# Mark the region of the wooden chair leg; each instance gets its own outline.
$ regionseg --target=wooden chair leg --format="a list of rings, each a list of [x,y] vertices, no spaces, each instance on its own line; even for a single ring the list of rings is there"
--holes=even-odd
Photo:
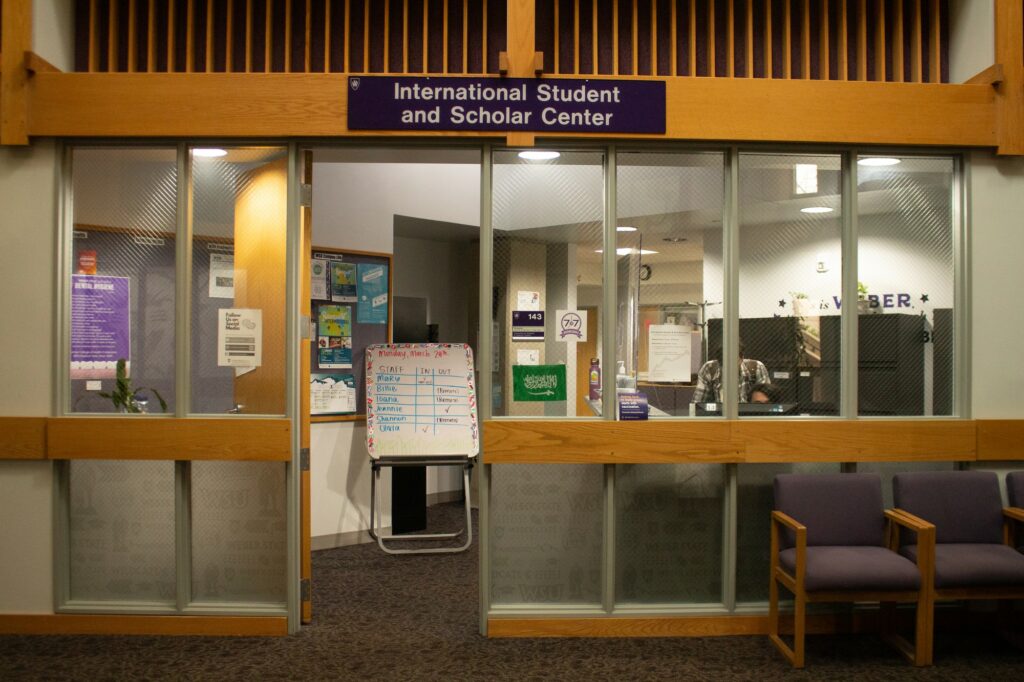
[[[916,606],[914,658],[913,662],[915,666],[931,666],[933,658],[934,612],[934,602],[924,593],[919,596]]]
[[[798,586],[798,590],[795,596],[794,613],[794,645],[793,649],[794,653],[793,666],[797,668],[803,668],[805,660],[806,609],[806,596],[802,589]]]
[[[783,640],[780,633],[780,615],[778,602],[779,598],[779,591],[778,582],[773,572],[769,588],[769,636],[770,640],[777,649],[786,659],[790,664],[796,667],[802,667],[802,661],[798,666],[797,661],[797,655],[794,649],[787,645]]]

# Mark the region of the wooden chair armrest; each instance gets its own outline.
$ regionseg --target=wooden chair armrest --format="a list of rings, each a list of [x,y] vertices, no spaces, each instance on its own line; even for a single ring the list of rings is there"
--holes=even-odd
[[[885,516],[891,522],[917,532],[921,532],[934,531],[935,525],[904,510],[897,508],[893,509],[885,510]]]
[[[1005,507],[1003,510],[1004,517],[1011,520],[1024,523],[1024,508],[1016,507]]]
[[[776,510],[772,510],[772,521],[786,526],[795,532],[806,531],[806,526],[805,526],[783,512]]]

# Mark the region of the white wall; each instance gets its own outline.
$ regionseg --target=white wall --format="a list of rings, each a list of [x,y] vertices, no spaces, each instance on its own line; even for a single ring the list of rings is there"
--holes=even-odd
[[[0,414],[7,416],[46,416],[51,414],[55,333],[54,315],[56,252],[56,148],[51,140],[42,140],[27,148],[0,147],[0,238],[6,249],[3,272],[7,295],[0,297],[0,319],[5,320],[0,340],[0,375],[3,379],[3,389],[0,393]],[[52,463],[46,462],[0,461],[0,609],[0,613],[52,612]]]
[[[950,0],[949,5],[950,44],[949,49],[949,77],[951,83],[962,83],[994,63],[994,0]]]
[[[74,63],[73,47],[74,11],[74,4],[65,0],[33,0],[33,24],[32,29],[33,51],[62,71],[73,71]]]
[[[1021,266],[1021,255],[1024,249],[1024,158],[996,158],[988,153],[978,152],[971,156],[972,254],[972,305],[971,372],[973,417],[978,418],[1021,418],[1024,414],[1024,372],[1015,361],[1021,354],[1021,340],[1024,336],[1024,309],[1018,301],[1024,282],[1024,270]]]

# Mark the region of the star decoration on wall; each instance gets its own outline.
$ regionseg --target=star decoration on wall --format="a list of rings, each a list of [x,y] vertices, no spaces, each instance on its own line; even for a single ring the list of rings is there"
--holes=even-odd
[[[786,302],[784,299],[780,299],[778,302],[778,307],[783,308],[786,306]]]
[[[928,294],[922,294],[920,298],[920,299],[922,303],[926,303],[930,300]]]

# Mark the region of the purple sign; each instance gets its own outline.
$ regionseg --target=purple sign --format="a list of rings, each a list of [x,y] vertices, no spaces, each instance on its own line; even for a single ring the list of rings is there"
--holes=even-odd
[[[649,411],[647,395],[643,393],[624,393],[617,396],[619,407],[619,419],[623,421],[630,420],[647,420]]]
[[[666,90],[664,81],[645,81],[586,79],[549,79],[353,76],[349,78],[348,109],[348,129],[356,130],[512,131],[664,134],[666,129]]]
[[[116,363],[120,358],[130,361],[130,291],[128,278],[96,275],[72,275],[71,306],[71,379],[85,379],[114,378],[116,371]]]
[[[542,341],[544,338],[544,311],[513,311],[512,324],[512,341]]]

